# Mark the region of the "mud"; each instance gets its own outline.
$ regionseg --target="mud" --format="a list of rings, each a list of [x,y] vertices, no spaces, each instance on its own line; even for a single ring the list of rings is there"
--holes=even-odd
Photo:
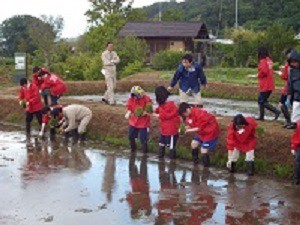
[[[300,198],[299,200],[300,189],[290,184],[257,176],[249,178],[243,174],[230,175],[226,171],[214,169],[207,170],[181,161],[173,162],[167,161],[160,161],[153,155],[132,155],[128,150],[122,151],[103,151],[101,145],[97,148],[88,146],[83,148],[78,146],[68,147],[55,143],[43,142],[34,138],[27,140],[22,132],[12,132],[0,132],[0,164],[6,167],[0,167],[0,224],[18,225],[55,224],[105,224],[109,225],[116,224],[128,225],[135,224],[183,224],[187,225],[206,224],[300,224]],[[15,159],[12,161],[4,161],[3,157]]]

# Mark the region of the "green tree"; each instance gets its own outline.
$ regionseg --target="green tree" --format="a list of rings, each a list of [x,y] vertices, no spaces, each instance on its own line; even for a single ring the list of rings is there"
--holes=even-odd
[[[52,53],[54,49],[55,43],[60,36],[64,24],[63,19],[62,17],[56,17],[56,18],[52,16],[48,17],[47,16],[43,16],[42,15],[41,20],[35,21],[30,23],[29,29],[29,33],[31,38],[35,44],[37,47],[38,45],[39,50],[43,52],[45,61],[45,66],[48,67],[50,66],[51,53]]]
[[[162,21],[182,21],[184,17],[184,14],[182,10],[174,9],[165,9],[167,10],[163,11],[162,16]]]

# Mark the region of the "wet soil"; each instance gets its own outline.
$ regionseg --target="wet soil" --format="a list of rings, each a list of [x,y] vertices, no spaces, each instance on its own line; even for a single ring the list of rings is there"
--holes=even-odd
[[[300,189],[290,184],[257,176],[249,178],[243,174],[230,175],[226,171],[214,169],[209,170],[193,166],[189,163],[180,161],[175,162],[165,161],[160,161],[153,155],[144,156],[139,154],[132,154],[127,150],[105,151],[100,145],[96,148],[87,143],[86,147],[75,146],[71,147],[32,138],[27,140],[23,133],[14,131],[0,133],[0,224],[18,225],[63,224],[105,224],[109,225],[154,224],[180,224],[184,225],[209,224],[300,224],[299,197]]]

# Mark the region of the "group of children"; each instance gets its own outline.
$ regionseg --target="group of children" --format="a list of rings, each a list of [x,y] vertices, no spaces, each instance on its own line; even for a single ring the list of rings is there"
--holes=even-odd
[[[60,132],[64,134],[66,142],[68,142],[70,137],[74,136],[74,143],[79,141],[83,142],[85,138],[86,128],[92,117],[92,111],[87,107],[80,105],[73,105],[65,106],[59,105],[58,101],[67,90],[66,85],[62,79],[46,69],[35,66],[33,69],[32,83],[26,78],[20,78],[19,102],[22,108],[24,108],[26,113],[26,133],[28,137],[30,137],[31,131],[31,123],[35,115],[40,126],[40,131],[39,135],[43,137],[45,133],[47,125],[50,127],[50,138],[52,139],[55,137],[56,129],[60,128]]]

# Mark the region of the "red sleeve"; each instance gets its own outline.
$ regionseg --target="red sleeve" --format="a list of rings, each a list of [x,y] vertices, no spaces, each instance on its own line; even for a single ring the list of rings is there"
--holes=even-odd
[[[234,150],[234,142],[235,144],[234,137],[234,132],[235,132],[234,130],[233,123],[231,123],[228,128],[227,141],[227,150],[229,151]]]
[[[32,84],[30,86],[30,95],[29,99],[26,100],[30,103],[30,104],[35,103],[39,101],[40,101],[41,95],[40,97],[39,91],[36,85]]]
[[[258,69],[258,78],[260,78],[267,77],[269,72],[269,67],[267,62],[268,61],[264,59],[260,61]]]
[[[42,123],[48,124],[49,120],[49,118],[47,114],[45,114],[44,116],[43,114]]]
[[[159,115],[160,119],[165,120],[169,120],[177,116],[179,116],[178,113],[178,108],[175,104],[171,104],[170,107],[167,108],[167,110],[160,110]]]
[[[292,137],[291,138],[291,149],[297,151],[300,146],[300,123],[298,123],[297,128],[294,133]]]
[[[284,80],[288,80],[289,74],[289,65],[290,64],[286,63],[282,74],[279,76]]]
[[[19,95],[18,100],[21,101],[25,99],[25,93],[24,88],[20,88],[19,93]]]
[[[129,99],[128,100],[126,104],[126,106],[127,110],[133,112],[134,111],[133,107],[133,103],[131,98]]]
[[[45,80],[43,82],[41,86],[41,90],[49,89],[51,86],[51,82],[49,78],[49,76],[47,76]]]
[[[213,115],[209,114],[206,110],[201,110],[201,113],[197,113],[196,115],[196,119],[195,123],[197,126],[198,127],[202,128],[206,126],[211,120],[210,120]]]
[[[158,106],[155,110],[155,113],[158,114],[159,114],[159,108]]]

